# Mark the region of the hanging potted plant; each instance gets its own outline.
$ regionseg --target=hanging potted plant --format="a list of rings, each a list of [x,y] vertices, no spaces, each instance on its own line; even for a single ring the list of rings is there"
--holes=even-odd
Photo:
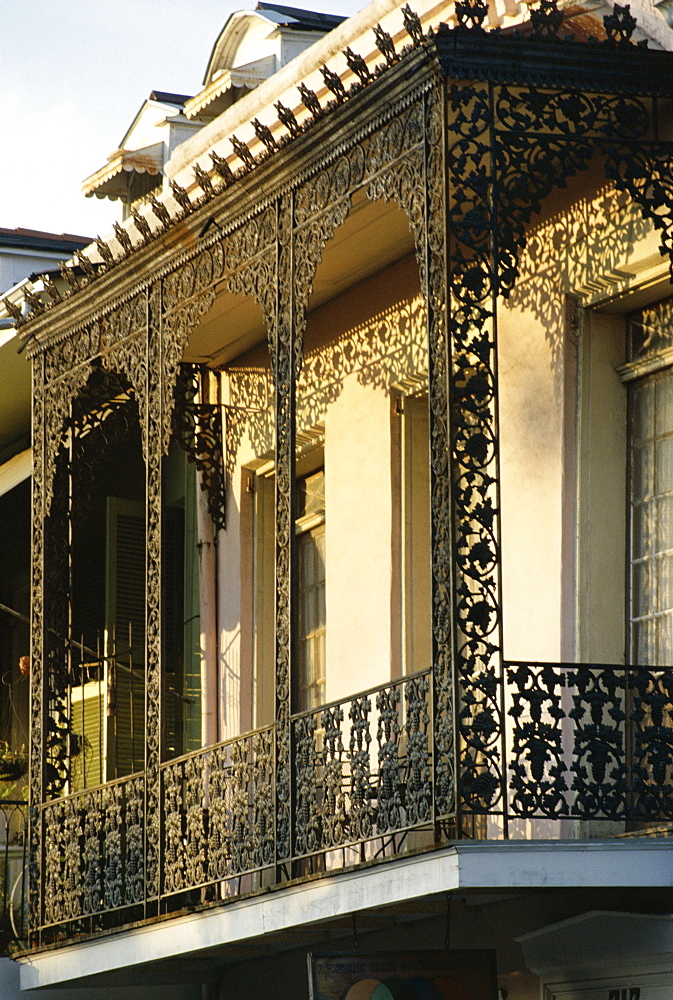
[[[11,781],[15,781],[26,773],[28,765],[27,755],[24,749],[18,752],[12,750],[6,741],[0,741],[0,781],[4,782]]]

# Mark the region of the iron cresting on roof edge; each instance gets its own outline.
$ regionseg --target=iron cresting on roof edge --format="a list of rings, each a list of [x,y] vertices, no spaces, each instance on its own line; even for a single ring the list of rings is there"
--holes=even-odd
[[[673,53],[634,45],[615,44],[609,41],[580,42],[569,38],[542,38],[460,27],[450,28],[442,23],[433,36],[443,75],[448,78],[486,80],[510,84],[522,83],[561,86],[575,90],[591,90],[619,94],[669,97],[673,96]]]

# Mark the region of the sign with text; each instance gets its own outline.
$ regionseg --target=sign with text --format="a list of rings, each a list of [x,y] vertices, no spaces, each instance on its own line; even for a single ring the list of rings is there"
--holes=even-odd
[[[310,1000],[497,1000],[497,986],[495,952],[488,950],[459,950],[453,951],[423,951],[333,954],[308,954]]]

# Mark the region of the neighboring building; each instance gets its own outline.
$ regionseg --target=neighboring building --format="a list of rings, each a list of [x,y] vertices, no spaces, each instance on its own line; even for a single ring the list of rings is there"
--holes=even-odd
[[[55,234],[21,228],[10,229],[0,228],[0,294],[6,292],[34,273],[57,267],[59,262],[68,259],[76,250],[85,248],[91,240],[86,238],[69,234]]]
[[[106,164],[84,181],[83,190],[87,197],[108,198],[122,203],[122,219],[130,215],[132,207],[143,203],[149,196],[159,194],[162,188],[164,165],[176,147],[187,139],[199,126],[190,122],[184,115],[184,105],[190,98],[186,95],[153,91],[144,102],[118,148],[111,153]]]
[[[166,187],[164,168],[175,149],[206,123],[214,119],[246,93],[274,74],[319,38],[345,19],[333,15],[321,14],[268,3],[259,3],[257,9],[236,12],[229,17],[211,53],[201,92],[194,97],[156,91],[144,102],[118,148],[108,158],[108,163],[88,178],[83,185],[84,195],[122,201],[122,218],[128,218],[133,209]]]
[[[662,1000],[671,990],[673,847],[673,460],[673,225],[668,194],[673,153],[673,34],[655,8],[560,9],[550,0],[523,16],[517,4],[376,1],[288,62],[246,94],[237,95],[235,51],[247,67],[270,56],[257,36],[278,6],[231,18],[214,51],[203,91],[183,106],[222,111],[163,161],[163,190],[85,252],[57,283],[32,281],[20,334],[33,363],[33,475],[30,931],[19,960],[23,987],[164,991],[169,983],[181,997],[306,997],[306,953],[345,952],[343,967],[323,965],[314,1000],[473,1000],[494,994],[492,952],[502,998]],[[290,11],[304,31],[312,16]]]
[[[30,653],[30,500],[32,456],[30,435],[31,413],[31,367],[6,307],[0,301],[0,955],[11,941],[25,934],[27,922],[26,878],[22,877],[26,865],[27,775],[29,732],[29,678],[20,670],[20,658]],[[0,296],[4,295],[20,309],[31,275],[53,269],[90,243],[88,238],[66,234],[55,234],[25,229],[0,229]],[[0,995],[8,1000],[19,990],[16,964],[0,956]]]

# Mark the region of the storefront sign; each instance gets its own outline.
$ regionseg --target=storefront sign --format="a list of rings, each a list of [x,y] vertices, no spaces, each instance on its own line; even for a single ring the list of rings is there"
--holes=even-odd
[[[497,986],[495,952],[487,950],[466,950],[462,951],[425,951],[335,954],[309,954],[309,1000],[497,1000]]]

